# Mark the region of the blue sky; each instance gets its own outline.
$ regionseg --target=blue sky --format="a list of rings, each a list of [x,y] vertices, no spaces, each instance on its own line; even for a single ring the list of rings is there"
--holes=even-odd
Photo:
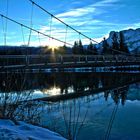
[[[139,17],[140,9],[140,0],[33,0],[38,4],[59,18],[79,31],[92,38],[98,41],[101,41],[103,37],[107,37],[110,31],[117,31],[131,28],[135,29],[140,27],[140,15]],[[66,27],[54,19],[52,21],[52,30],[50,33],[50,21],[51,19],[49,15],[42,11],[34,5],[33,8],[33,28],[39,31],[65,41],[65,37]],[[31,4],[28,0],[0,0],[0,13],[6,15],[6,6],[8,1],[8,17],[9,17],[30,27],[31,8]],[[6,20],[0,17],[0,45],[4,45],[4,38],[3,36],[6,30],[6,45],[22,45],[27,44],[29,36],[29,30],[11,22],[7,21],[7,30],[6,27]],[[34,46],[43,45],[49,45],[49,43],[52,45],[60,44],[51,40],[51,41],[46,37],[32,31],[30,45],[36,45]],[[88,43],[89,40],[85,39],[84,37],[80,36],[76,33],[68,28],[67,38],[67,42],[72,43],[79,38],[83,40],[83,43]]]

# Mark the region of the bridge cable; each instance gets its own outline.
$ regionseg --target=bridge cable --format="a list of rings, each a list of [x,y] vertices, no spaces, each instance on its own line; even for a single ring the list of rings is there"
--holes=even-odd
[[[33,1],[32,0],[28,0],[32,3],[34,3],[34,5],[35,5],[42,10],[53,17],[54,18],[63,24],[67,26],[71,29],[78,33],[79,33],[83,36],[89,39],[90,40],[91,40],[96,43],[98,44],[99,42],[96,41],[82,33],[77,30],[71,26],[67,24],[63,21],[58,18],[48,11]]]
[[[41,44],[40,35],[38,31],[38,36],[39,46],[41,46]]]
[[[35,5],[39,8],[44,11],[48,14],[52,16],[51,17],[55,18],[56,19],[60,22],[62,23],[76,32],[77,32],[83,36],[87,38],[91,41],[95,42],[96,43],[100,43],[90,38],[82,33],[75,29],[71,26],[67,24],[52,14],[37,4],[31,0],[29,0],[32,4],[31,19],[31,24],[29,37],[28,42],[28,47],[30,43],[31,34],[32,30],[31,31],[32,27],[32,18],[33,14],[32,16],[33,12],[33,5]],[[110,48],[112,50],[121,53],[119,54],[129,55],[131,54],[127,53],[114,49]],[[7,1],[7,10],[6,15],[8,15],[8,0]],[[4,36],[5,40],[5,46],[6,44],[6,31],[5,33],[5,38]],[[60,39],[56,39],[50,36],[49,38],[50,38],[54,39],[58,41]],[[6,30],[7,30],[7,23],[5,29]],[[62,42],[61,40],[60,42]]]
[[[111,48],[108,48],[111,50],[115,52],[117,52],[121,54],[127,55],[131,55],[129,53],[121,51]]]
[[[5,19],[5,25],[4,38],[4,42],[6,43],[4,43],[6,47],[7,41],[7,19]],[[5,1],[7,2],[6,9],[6,16],[8,16],[9,3],[9,0]]]
[[[50,31],[49,35],[51,38],[52,35],[52,24],[53,18],[51,14],[50,19]],[[51,39],[50,37],[49,39],[49,47],[51,43]]]
[[[108,140],[110,135],[111,129],[115,118],[118,107],[119,102],[118,104],[117,102],[117,105],[115,105],[111,116],[107,130],[105,136],[105,140]]]
[[[5,19],[5,26],[4,24],[4,20],[2,15],[1,17],[2,23],[1,21],[3,33],[3,37],[4,41],[3,39],[4,43],[5,44],[2,44],[6,46],[6,42],[7,38],[6,40],[7,36],[6,37],[7,29],[7,19]],[[8,14],[8,6],[9,8],[8,3],[10,1],[7,0],[6,9],[6,17]]]
[[[39,48],[40,52],[39,50],[40,57],[41,55],[41,44],[40,33],[38,31],[38,36],[39,46],[40,50]]]
[[[21,25],[21,30],[23,42],[24,46],[27,45],[25,43],[25,39],[23,29],[23,25]]]
[[[96,41],[81,33],[77,30],[72,27],[61,20],[46,10],[40,6],[36,3],[31,0],[29,0],[32,4],[31,19],[30,27],[32,28],[32,24],[33,10],[33,5],[35,5],[39,8],[44,11],[48,14],[52,16],[50,17],[53,17],[58,20],[58,21],[62,23],[76,32],[77,32],[82,35],[89,39],[91,41],[95,42],[96,43],[100,43]],[[112,51],[117,52],[121,54],[127,55],[131,56],[129,55],[134,56],[131,54],[127,53],[114,49],[110,48]],[[6,46],[6,37],[7,33],[6,35],[7,31],[7,18],[6,21],[6,22],[4,34],[4,43]],[[7,0],[6,14],[6,18],[8,16],[8,6],[9,0]],[[30,28],[30,32],[28,42],[28,47],[30,43],[31,34],[32,30]],[[50,40],[51,35],[49,38]],[[4,26],[3,27],[4,29]]]
[[[34,4],[35,5],[39,8],[44,11],[48,14],[51,15],[51,19],[52,21],[52,17],[53,17],[58,20],[58,21],[62,23],[76,32],[78,32],[80,36],[81,35],[82,35],[89,39],[91,41],[92,41],[96,43],[100,43],[96,41],[83,34],[69,25],[64,22],[49,12],[40,6],[36,3],[31,0],[29,0],[32,4],[31,17],[30,28],[30,32],[28,42],[28,47],[30,43],[31,34],[32,30],[31,30],[33,23],[32,25],[33,11]],[[7,18],[6,19],[6,22],[4,36],[4,40],[6,46],[6,39],[7,25]],[[112,51],[118,52],[125,55],[129,55],[131,54],[127,53],[117,50],[110,48]],[[8,14],[8,6],[9,0],[7,0],[6,15],[6,18],[7,16]],[[50,30],[50,34],[51,32],[51,28]],[[50,35],[49,40],[51,36],[51,34]],[[51,24],[50,25],[51,27]],[[4,29],[4,26],[3,27]],[[53,40],[53,37],[52,38]]]
[[[65,41],[64,46],[66,46],[67,36],[68,28],[67,24],[66,26],[65,37]]]
[[[33,25],[33,14],[34,2],[32,2],[31,15],[31,16],[30,20],[31,18],[30,23],[30,31],[28,41],[28,47],[30,44],[30,42],[32,31],[31,29]]]
[[[7,19],[12,22],[17,23],[15,24],[21,25],[26,28],[31,30],[37,33],[39,32],[41,35],[48,37],[62,43],[66,43],[65,42],[61,40],[54,37],[51,37],[48,35],[39,31],[28,26],[20,23],[8,17],[1,14],[0,15],[1,16]],[[66,42],[67,45],[72,46],[73,46],[73,44]]]
[[[81,33],[79,31],[79,42],[81,39]]]
[[[1,20],[2,28],[3,32],[2,30],[3,34],[3,45],[5,45],[5,35],[4,32],[5,32],[4,28],[5,30],[4,25],[4,21],[3,16],[1,16]]]

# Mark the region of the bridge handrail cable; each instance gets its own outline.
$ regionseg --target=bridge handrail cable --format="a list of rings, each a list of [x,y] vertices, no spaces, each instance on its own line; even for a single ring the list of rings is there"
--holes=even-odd
[[[91,41],[92,41],[98,44],[99,42],[96,41],[84,34],[74,28],[63,21],[48,11],[33,1],[31,0],[29,0],[31,3],[35,5],[42,10],[57,20],[66,26],[73,30],[79,34],[83,36]]]
[[[42,7],[32,0],[29,0],[31,3],[35,5],[42,10],[48,14],[52,17],[54,18],[66,26],[67,29],[68,27],[76,32],[80,35],[81,35],[86,38],[90,40],[91,41],[95,42],[95,43],[99,44],[100,43],[96,41],[84,34],[74,28],[63,21],[59,18],[54,15]],[[130,54],[125,52],[120,51],[112,48],[108,48],[113,51],[121,54],[130,56]]]
[[[51,36],[41,32],[28,26],[21,23],[6,16],[2,14],[0,14],[0,16],[5,18],[8,19],[8,20],[13,22],[19,25],[21,25],[21,26],[31,30],[35,32],[43,35],[44,36],[46,36],[59,42],[64,43],[68,45],[73,46],[73,44],[63,41],[54,37],[51,37]]]

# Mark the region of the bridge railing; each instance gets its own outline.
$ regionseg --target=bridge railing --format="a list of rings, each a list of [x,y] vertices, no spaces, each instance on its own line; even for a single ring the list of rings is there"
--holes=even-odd
[[[131,56],[117,55],[0,55],[0,66],[4,66],[19,65],[26,65],[24,66],[32,65],[36,65],[43,64],[41,65],[55,64],[78,63],[109,63],[126,62],[140,62],[140,57]]]

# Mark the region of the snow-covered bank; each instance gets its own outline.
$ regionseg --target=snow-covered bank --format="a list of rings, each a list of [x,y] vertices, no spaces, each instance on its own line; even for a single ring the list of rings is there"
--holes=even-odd
[[[36,126],[33,126],[33,125],[22,122],[17,122],[20,124],[16,125],[15,124],[15,123],[10,120],[6,120],[0,119],[0,140],[19,140],[17,139],[22,140],[65,140],[65,138],[64,138],[58,134],[47,129]]]

